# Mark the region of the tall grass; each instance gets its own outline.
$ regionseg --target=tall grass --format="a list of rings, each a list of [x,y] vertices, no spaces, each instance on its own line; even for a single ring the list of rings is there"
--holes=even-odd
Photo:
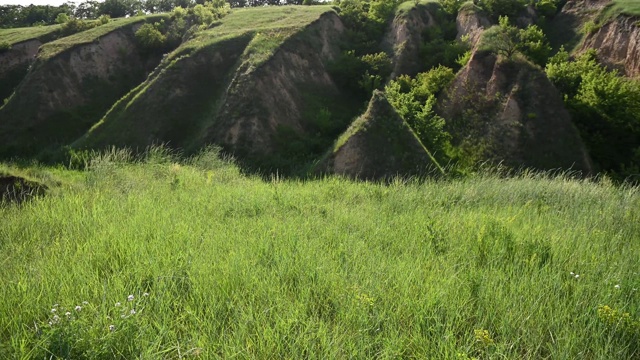
[[[580,181],[565,177],[529,174],[507,179],[492,174],[447,181],[397,181],[387,185],[354,182],[336,177],[315,181],[263,180],[242,176],[237,168],[211,150],[184,162],[164,151],[155,151],[144,159],[135,159],[127,152],[115,151],[92,158],[81,179],[74,173],[66,189],[21,205],[0,207],[0,358],[150,358],[338,358],[541,359],[621,359],[639,356],[640,316],[640,195],[636,187],[616,187],[605,181]]]

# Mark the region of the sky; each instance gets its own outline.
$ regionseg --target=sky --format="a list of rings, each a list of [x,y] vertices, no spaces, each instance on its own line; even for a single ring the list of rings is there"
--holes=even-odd
[[[68,1],[66,0],[0,0],[0,5],[18,5],[27,6],[32,4],[37,5],[53,5],[58,6]],[[76,1],[76,3],[83,2],[81,1]]]

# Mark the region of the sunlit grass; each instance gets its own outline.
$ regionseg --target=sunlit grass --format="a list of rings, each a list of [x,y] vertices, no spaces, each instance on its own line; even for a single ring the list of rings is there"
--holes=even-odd
[[[0,29],[0,43],[6,42],[10,44],[14,44],[28,40],[32,39],[36,39],[58,31],[61,29],[62,25],[52,25],[50,26],[38,26],[22,28],[16,28]]]
[[[585,181],[531,174],[509,179],[489,174],[451,181],[397,181],[389,185],[354,182],[334,177],[316,181],[261,180],[242,176],[236,167],[208,152],[193,160],[180,161],[156,150],[147,160],[134,162],[121,151],[94,159],[82,178],[68,177],[70,188],[25,204],[0,208],[0,262],[3,272],[0,283],[0,358],[45,358],[55,355],[70,358],[384,358],[388,357],[454,359],[470,357],[534,359],[547,358],[632,359],[639,351],[637,328],[620,326],[624,312],[634,321],[640,317],[640,195],[635,187],[617,187],[605,181]]]

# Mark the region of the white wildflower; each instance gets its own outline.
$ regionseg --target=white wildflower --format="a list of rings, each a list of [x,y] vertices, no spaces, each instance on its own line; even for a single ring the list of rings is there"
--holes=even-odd
[[[109,331],[113,332],[114,330],[115,332],[115,325],[109,325]]]
[[[129,295],[127,299],[127,301],[133,301],[134,300],[134,296],[133,295]]]
[[[616,289],[620,289],[621,288],[619,284],[617,284],[613,287]]]
[[[120,301],[119,303],[118,301],[115,305],[115,307],[120,307],[121,305]]]
[[[570,273],[571,276],[575,276],[575,274],[573,271],[571,272]]]
[[[579,273],[578,275],[577,273],[574,277],[577,279],[580,277]]]
[[[148,297],[150,295],[148,294],[150,293],[147,292],[143,293],[144,298],[145,297]]]
[[[135,309],[131,309],[130,313],[131,315],[135,315],[136,313]]]
[[[78,306],[75,307],[75,311],[79,312],[80,311],[82,310],[82,307],[78,305]]]
[[[71,316],[71,312],[68,312],[68,311],[64,314],[68,317]]]
[[[51,311],[51,313],[54,313],[58,310],[56,308],[52,308]]]
[[[52,319],[54,323],[59,321],[60,319],[58,315],[54,315]]]

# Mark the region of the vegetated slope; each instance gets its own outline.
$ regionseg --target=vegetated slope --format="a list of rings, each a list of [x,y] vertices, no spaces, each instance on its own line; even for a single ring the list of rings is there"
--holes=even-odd
[[[441,171],[440,167],[409,126],[395,111],[382,92],[375,91],[365,113],[357,119],[337,141],[333,149],[317,166],[317,171],[345,175],[349,177],[370,180],[389,179],[395,176],[424,175],[431,171]]]
[[[336,13],[327,6],[302,7],[237,9],[222,20],[219,25],[196,36],[167,57],[147,80],[120,100],[91,131],[73,145],[78,148],[98,148],[114,144],[141,148],[154,143],[162,142],[174,147],[194,149],[208,143],[216,143],[245,159],[254,156],[267,156],[279,150],[278,136],[284,133],[303,134],[319,131],[315,123],[318,114],[310,113],[308,107],[314,106],[308,97],[319,99],[329,111],[338,102],[340,95],[325,67],[326,63],[339,53],[338,44],[344,28]]]
[[[640,16],[619,15],[608,21],[591,34],[587,35],[581,46],[581,51],[585,51],[592,48],[598,50],[598,59],[604,64],[611,68],[617,69],[628,76],[635,77],[640,77]]]
[[[578,132],[574,125],[559,93],[539,68],[524,60],[510,60],[499,58],[488,52],[476,50],[467,66],[461,70],[448,90],[439,100],[439,111],[447,120],[447,129],[452,134],[454,144],[461,147],[468,156],[475,156],[477,160],[492,160],[513,167],[531,167],[539,169],[570,168],[588,173],[592,171],[591,161]]]
[[[140,83],[156,62],[145,55],[136,44],[134,36],[135,30],[146,21],[158,20],[159,16],[123,19],[45,44],[40,49],[35,62],[8,102],[0,110],[0,153],[7,155],[30,155],[67,143],[80,136],[94,124],[114,102],[131,88]]]
[[[27,73],[29,67],[34,61],[39,48],[42,44],[55,39],[59,35],[62,25],[22,28],[0,29],[0,44],[5,44],[11,47],[5,50],[0,50],[0,107],[3,105],[1,101],[9,97],[15,88]]]

